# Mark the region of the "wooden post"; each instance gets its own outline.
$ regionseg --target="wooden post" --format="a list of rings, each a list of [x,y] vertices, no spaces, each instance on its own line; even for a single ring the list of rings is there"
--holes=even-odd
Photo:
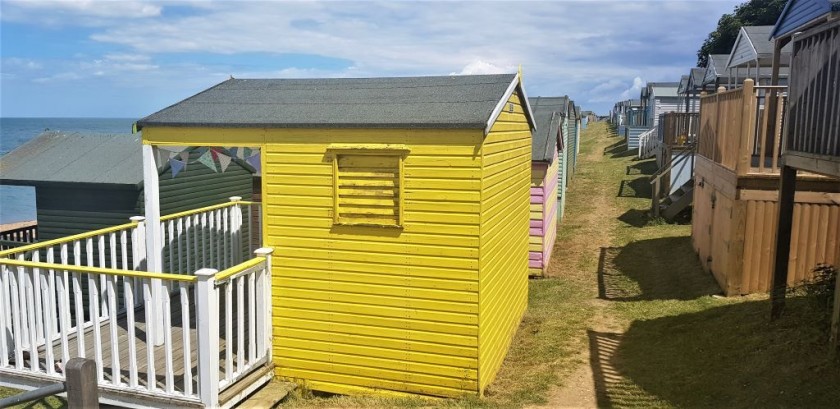
[[[154,152],[152,145],[143,144],[142,149],[143,157],[144,195],[146,226],[146,271],[162,273],[162,244],[160,214],[158,169]],[[163,296],[168,296],[160,279],[152,279],[152,305],[145,308],[153,308],[154,316],[161,317]],[[155,327],[153,341],[155,346],[163,345],[164,337],[163,319],[154,321]]]
[[[99,408],[98,390],[96,364],[92,359],[78,358],[72,358],[68,362],[65,368],[66,378],[67,400],[69,409],[78,409]]]
[[[754,136],[753,132],[755,124],[755,113],[757,101],[754,95],[754,81],[749,78],[744,80],[742,91],[742,112],[740,120],[741,127],[737,130],[740,134],[740,139],[738,149],[738,157],[736,165],[736,175],[744,175],[748,173],[751,165],[752,150],[750,146]]]
[[[254,253],[257,257],[266,257],[266,264],[265,269],[257,278],[257,306],[263,315],[261,320],[257,321],[257,328],[256,332],[258,353],[264,353],[270,357],[272,346],[272,309],[271,292],[272,282],[271,267],[273,248],[259,248]]]
[[[215,287],[215,275],[218,271],[214,269],[204,268],[194,273],[198,277],[196,292],[196,333],[198,348],[198,377],[199,397],[204,406],[210,408],[219,407],[219,309],[217,295],[217,291]],[[227,348],[232,348],[233,344],[229,344]]]
[[[840,337],[840,279],[836,279],[835,289],[834,302],[830,332],[830,347],[832,357],[837,355],[838,349],[838,337]]]
[[[766,147],[770,147],[770,153],[773,149],[775,134],[776,124],[779,119],[777,116],[777,98],[778,90],[771,88],[765,95],[765,104],[763,128],[765,140],[762,145],[765,152],[760,152],[760,159],[763,159],[767,150]],[[774,86],[778,85],[780,66],[780,59],[781,49],[783,45],[781,40],[777,39],[774,43],[774,51],[772,63],[772,69],[770,85]]]
[[[794,203],[794,197],[796,189],[796,178],[797,170],[784,164],[781,169],[780,186],[779,191],[778,224],[776,237],[774,269],[771,286],[771,321],[779,318],[783,312],[785,305],[785,297],[787,286],[788,270]]]
[[[231,207],[231,225],[230,230],[231,240],[230,240],[232,256],[232,265],[236,265],[242,262],[242,213],[241,204],[237,203],[243,199],[239,196],[233,196],[228,199],[236,205]]]

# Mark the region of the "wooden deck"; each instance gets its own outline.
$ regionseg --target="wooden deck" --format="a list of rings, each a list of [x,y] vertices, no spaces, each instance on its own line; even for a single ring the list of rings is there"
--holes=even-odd
[[[190,406],[202,406],[194,395],[198,389],[198,363],[195,298],[191,291],[189,306],[189,320],[185,328],[182,310],[176,294],[171,296],[170,330],[169,337],[173,365],[167,369],[166,344],[152,347],[152,377],[150,377],[149,352],[150,345],[147,339],[147,328],[145,308],[141,306],[134,309],[134,339],[137,370],[136,386],[131,386],[129,363],[129,329],[126,311],[118,314],[116,321],[105,318],[99,322],[99,343],[101,358],[97,359],[94,327],[89,325],[84,332],[84,351],[81,355],[77,334],[68,336],[68,359],[74,357],[86,357],[94,359],[101,363],[100,386],[104,383],[103,396],[107,396],[109,391],[115,395],[134,396],[146,406],[165,405]],[[249,342],[243,342],[244,353],[239,354],[237,330],[239,323],[233,313],[231,341],[226,342],[224,331],[220,331],[219,344],[219,379],[224,379],[228,362],[227,353],[232,354],[229,360],[235,378],[233,382],[222,388],[220,395],[220,405],[235,404],[231,399],[240,399],[247,395],[243,390],[252,391],[263,384],[251,385],[261,379],[269,380],[274,370],[268,364],[257,365],[250,373],[236,374],[236,369],[244,366],[249,354]],[[64,355],[59,338],[51,344],[55,360],[55,372],[62,376],[61,359]],[[39,348],[39,367],[46,373],[46,344]],[[157,401],[148,387],[151,378],[155,390],[166,391],[168,396],[160,396]],[[225,301],[220,299],[219,323],[223,323],[225,316]],[[116,323],[117,341],[116,346],[111,345],[111,327]],[[114,350],[119,354],[119,369],[113,366]],[[24,353],[24,367],[30,367],[30,353]],[[124,399],[110,399],[111,402],[125,403]],[[171,373],[172,380],[167,382],[167,373]],[[119,377],[118,385],[113,382],[115,376]],[[173,398],[173,395],[182,395],[183,399]],[[184,369],[188,364],[190,369],[189,374]],[[242,322],[248,327],[247,319]]]

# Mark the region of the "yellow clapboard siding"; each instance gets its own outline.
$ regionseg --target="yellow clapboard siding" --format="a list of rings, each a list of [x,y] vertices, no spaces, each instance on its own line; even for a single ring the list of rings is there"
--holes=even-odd
[[[457,324],[450,321],[440,321],[440,318],[456,318],[441,312],[436,314],[430,312],[352,304],[333,303],[317,300],[299,299],[286,296],[276,299],[273,311],[276,317],[288,317],[305,318],[329,322],[336,322],[395,328],[408,328],[431,333],[471,336],[477,336],[477,325],[470,323]],[[465,321],[473,321],[475,316],[461,314]]]
[[[304,248],[320,246],[326,249],[332,250],[351,251],[413,255],[437,257],[452,257],[468,259],[474,259],[478,257],[478,249],[473,247],[462,247],[421,244],[387,243],[383,242],[373,243],[337,237],[325,238],[310,238],[288,237],[282,240],[286,246],[291,247]]]
[[[382,363],[378,362],[368,365],[388,369],[404,369],[410,371],[452,377],[462,375],[466,372],[470,374],[472,379],[475,379],[477,364],[476,358],[465,358],[457,356],[445,355],[434,352],[422,352],[409,349],[406,347],[415,347],[417,343],[409,345],[397,344],[398,348],[389,348],[382,345],[375,346],[354,344],[351,337],[339,337],[316,339],[317,335],[310,332],[301,332],[296,332],[305,338],[299,338],[291,336],[283,336],[277,337],[279,348],[292,348],[300,351],[304,350],[323,353],[327,353],[340,350],[345,355],[344,362],[352,364],[362,364],[362,362],[352,360],[358,357],[369,357],[380,358]],[[286,335],[294,334],[296,330],[290,329],[283,334]],[[416,366],[411,364],[417,362]]]
[[[464,366],[455,365],[451,357],[438,357],[437,362],[429,362],[433,356],[403,351],[399,352],[377,347],[364,347],[351,345],[281,337],[278,349],[287,356],[299,359],[308,359],[390,370],[396,370],[443,377],[456,378],[476,379],[476,362],[465,362]]]
[[[318,258],[309,258],[297,256],[285,256],[285,254],[292,254],[292,250],[279,246],[275,248],[276,255],[272,260],[277,259],[280,266],[273,272],[275,276],[280,276],[291,269],[302,268],[312,268],[314,264],[317,268],[334,269],[344,271],[366,273],[375,273],[402,274],[434,279],[450,279],[460,281],[478,280],[477,272],[472,269],[459,269],[421,266],[417,265],[407,265],[403,263],[392,264],[384,263],[374,263],[362,261],[326,260]]]
[[[325,259],[334,258],[346,261],[353,261],[388,264],[410,264],[429,267],[448,267],[464,269],[476,269],[478,266],[478,261],[474,259],[467,259],[456,257],[433,256],[390,254],[382,252],[369,248],[365,251],[359,251],[336,249],[293,247],[286,245],[281,246],[294,252],[295,256],[313,259]]]
[[[378,243],[394,243],[393,236],[399,235],[402,243],[412,245],[420,245],[429,244],[439,246],[473,248],[478,248],[478,238],[473,236],[432,234],[408,233],[395,232],[390,235],[381,235],[361,234],[353,228],[340,229],[335,228],[330,231],[308,227],[283,227],[272,232],[272,236],[276,236],[278,240],[284,241],[290,238],[308,238],[338,240],[352,240],[375,247]]]
[[[506,116],[504,121],[493,124],[482,148],[483,174],[481,233],[485,239],[481,241],[479,290],[480,294],[479,319],[479,389],[483,390],[494,378],[502,362],[527,302],[528,252],[532,239],[529,235],[529,217],[542,218],[542,205],[530,206],[530,187],[532,183],[532,168],[530,158],[530,132],[526,131],[528,124],[520,106],[517,115]],[[514,92],[509,102],[519,105],[519,94]],[[541,243],[536,243],[535,247],[541,250]]]
[[[390,380],[398,382],[410,382],[454,388],[468,388],[476,383],[468,378],[469,370],[464,370],[465,376],[461,378],[454,378],[439,376],[432,376],[404,370],[395,370],[372,367],[361,364],[353,364],[338,362],[319,361],[304,356],[304,352],[313,352],[305,350],[295,354],[290,351],[286,350],[287,355],[283,353],[283,348],[275,348],[276,353],[287,357],[281,365],[285,368],[307,368],[332,374],[341,374],[372,377],[382,380]],[[331,354],[336,359],[340,358],[341,354]]]
[[[374,336],[351,333],[337,332],[332,329],[319,328],[318,330],[303,329],[284,325],[274,338],[276,340],[288,338],[295,338],[301,340],[309,340],[352,345],[363,347],[374,347],[378,349],[388,349],[405,353],[427,354],[428,355],[420,360],[424,362],[437,363],[442,359],[450,360],[454,365],[471,368],[477,366],[477,352],[475,348],[449,345],[439,343],[418,341],[402,335],[394,338],[387,337],[380,333]],[[296,322],[291,322],[292,326]]]
[[[416,328],[410,328],[389,326],[373,325],[370,321],[352,322],[347,319],[341,320],[330,319],[330,314],[319,314],[307,315],[305,311],[287,310],[282,318],[272,317],[273,328],[293,328],[314,331],[321,331],[326,330],[355,336],[359,335],[373,338],[394,339],[400,339],[435,344],[443,351],[451,351],[459,356],[466,357],[477,356],[477,339],[474,334],[468,335],[424,331]],[[278,308],[272,308],[273,314],[281,314]],[[278,337],[280,332],[274,334],[274,340]],[[379,345],[374,343],[364,345]]]
[[[303,288],[310,287],[322,289],[326,281],[354,289],[353,292],[386,295],[406,294],[411,297],[462,302],[466,298],[474,302],[478,292],[477,284],[472,281],[415,277],[404,274],[370,274],[337,270],[326,270],[314,268],[285,269],[283,276],[290,280],[307,281],[313,281],[317,283],[298,283],[297,286]]]
[[[311,303],[307,308],[315,308],[324,309],[323,305],[315,302],[320,301],[333,304],[330,308],[340,308],[339,304],[359,308],[358,312],[366,311],[367,314],[392,317],[407,317],[413,319],[454,323],[478,324],[474,318],[466,315],[477,315],[477,307],[470,304],[467,294],[458,302],[423,299],[408,295],[403,292],[399,296],[373,295],[357,292],[349,292],[353,289],[340,288],[332,282],[323,289],[309,289],[315,286],[301,280],[287,278],[282,286],[274,286],[280,291],[284,291],[285,298],[293,298]],[[342,283],[342,287],[349,287],[346,283]],[[308,284],[305,289],[298,286]]]

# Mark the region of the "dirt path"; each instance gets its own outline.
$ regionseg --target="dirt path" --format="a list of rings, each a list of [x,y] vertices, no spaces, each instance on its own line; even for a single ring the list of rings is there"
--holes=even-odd
[[[599,299],[597,279],[598,262],[602,248],[612,246],[614,234],[611,221],[616,219],[622,212],[615,204],[613,187],[601,184],[597,173],[605,171],[604,162],[608,160],[607,149],[616,142],[617,138],[608,136],[606,129],[602,124],[595,124],[581,138],[595,138],[594,145],[579,157],[576,174],[567,193],[567,211],[562,224],[571,228],[571,234],[558,242],[549,270],[550,276],[561,276],[565,279],[574,281],[587,291],[587,308],[591,308],[593,313],[587,328],[587,334],[614,334],[617,338],[623,331],[624,326],[609,309],[608,302]],[[555,408],[568,407],[580,408],[597,407],[599,391],[594,382],[592,355],[605,358],[600,366],[609,371],[610,349],[600,347],[590,339],[589,343],[584,343],[577,361],[582,363],[570,373],[560,374],[563,386],[555,386],[549,391],[547,404],[539,407]],[[600,348],[598,354],[592,354],[592,348]]]

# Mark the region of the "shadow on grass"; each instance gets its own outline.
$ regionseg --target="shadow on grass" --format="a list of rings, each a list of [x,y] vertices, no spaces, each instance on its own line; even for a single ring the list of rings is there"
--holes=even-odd
[[[653,175],[658,169],[658,167],[655,160],[647,160],[643,161],[640,161],[626,167],[626,175]]]
[[[627,152],[626,144],[624,140],[620,140],[609,146],[604,149],[604,155],[608,155],[612,156],[621,153]]]
[[[650,198],[652,190],[650,183],[649,178],[645,176],[629,180],[621,180],[617,197],[638,198]]]
[[[631,226],[639,228],[646,227],[649,223],[651,219],[648,210],[630,209],[618,217],[618,220],[622,222]]]
[[[690,243],[690,237],[669,237],[632,242],[624,247],[607,247],[601,248],[598,271],[599,296],[603,299],[617,301],[660,300],[690,300],[707,295],[717,294],[721,292],[713,278],[702,269]]]
[[[827,337],[819,322],[819,315],[808,298],[793,298],[788,301],[787,315],[772,324],[768,318],[770,307],[767,300],[742,302],[679,315],[635,321],[622,336],[590,332],[591,360],[599,407],[631,406],[638,407],[654,406],[751,408],[756,407],[787,407],[836,408],[840,399],[840,365],[828,358]]]

